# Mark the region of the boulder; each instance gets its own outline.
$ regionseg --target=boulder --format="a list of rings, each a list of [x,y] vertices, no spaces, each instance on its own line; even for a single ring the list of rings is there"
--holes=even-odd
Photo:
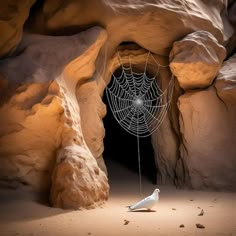
[[[174,43],[172,50],[170,54],[170,65],[172,73],[175,75],[181,87],[185,90],[199,88],[203,88],[207,87],[211,85],[217,74],[226,55],[225,48],[219,44],[214,36],[208,32],[202,31],[198,31],[188,35],[183,39]]]

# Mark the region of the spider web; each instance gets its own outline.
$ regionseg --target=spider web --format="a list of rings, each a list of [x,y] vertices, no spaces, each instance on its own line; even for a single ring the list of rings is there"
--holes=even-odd
[[[112,75],[112,79],[106,89],[106,93],[109,105],[114,116],[117,121],[126,131],[135,136],[140,137],[146,137],[150,135],[159,128],[165,117],[171,101],[174,84],[173,76],[172,76],[166,89],[162,90],[157,80],[161,67],[166,67],[157,63],[153,56],[152,56],[157,65],[157,72],[153,77],[149,77],[146,70],[150,54],[149,52],[146,59],[144,72],[138,73],[133,70],[130,58],[128,64],[123,65],[119,56],[119,63],[121,70],[121,74],[118,76]]]
[[[119,64],[121,69],[121,73],[118,77],[113,73],[111,82],[109,84],[106,88],[106,93],[108,102],[114,117],[124,130],[137,137],[137,146],[138,160],[140,195],[142,195],[142,178],[141,171],[140,150],[139,137],[146,137],[150,135],[159,128],[167,113],[173,93],[174,83],[173,74],[166,89],[162,90],[157,80],[161,67],[168,67],[159,64],[149,51],[146,59],[144,71],[141,74],[133,70],[131,61],[129,56],[129,63],[123,64],[119,55]],[[151,54],[157,66],[157,73],[152,77],[148,77],[147,69],[148,61]]]

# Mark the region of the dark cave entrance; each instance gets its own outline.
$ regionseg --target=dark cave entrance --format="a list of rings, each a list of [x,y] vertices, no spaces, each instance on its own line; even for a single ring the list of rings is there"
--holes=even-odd
[[[124,130],[118,123],[115,119],[109,106],[106,94],[104,91],[103,101],[107,108],[107,114],[103,120],[105,130],[104,147],[104,151],[103,155],[106,165],[108,168],[108,177],[109,175],[109,166],[113,163],[118,163],[122,166],[137,174],[137,179],[139,174],[138,164],[137,143],[137,138]],[[156,180],[157,172],[156,164],[154,158],[154,151],[151,142],[151,136],[144,138],[140,138],[140,149],[142,176],[142,178],[146,178],[147,180],[153,184],[156,184]]]

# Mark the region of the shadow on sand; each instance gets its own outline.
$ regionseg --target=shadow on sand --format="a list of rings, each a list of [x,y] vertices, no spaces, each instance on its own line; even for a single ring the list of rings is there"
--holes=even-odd
[[[136,213],[134,212],[148,213],[152,213],[157,211],[153,210],[148,210],[142,209],[144,210],[139,210],[127,211],[129,212]]]

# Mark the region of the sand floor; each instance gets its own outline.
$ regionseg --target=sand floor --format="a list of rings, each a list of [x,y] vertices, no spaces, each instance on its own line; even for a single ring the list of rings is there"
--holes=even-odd
[[[97,236],[114,236],[119,235],[152,236],[190,236],[194,235],[211,236],[221,236],[226,235],[236,236],[236,193],[210,192],[197,191],[177,190],[173,187],[162,186],[158,186],[161,190],[159,203],[155,207],[154,212],[138,211],[140,212],[129,212],[125,206],[129,205],[141,199],[139,192],[139,182],[137,174],[133,173],[117,165],[110,175],[112,183],[109,201],[101,208],[92,210],[74,211],[55,209],[51,208],[39,201],[31,193],[2,189],[0,191],[0,236],[16,235],[53,236],[82,236],[86,235]],[[155,186],[143,179],[143,196],[151,194]],[[204,229],[195,228],[197,223],[204,225]],[[204,211],[204,216],[198,216],[202,208]],[[184,223],[184,228],[178,227]]]

